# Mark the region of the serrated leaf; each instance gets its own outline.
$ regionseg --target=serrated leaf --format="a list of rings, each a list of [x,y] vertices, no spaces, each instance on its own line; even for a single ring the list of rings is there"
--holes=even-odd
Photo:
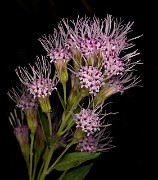
[[[55,169],[59,171],[64,171],[77,166],[86,161],[89,160],[97,158],[101,153],[96,153],[80,152],[72,152],[74,153],[69,153],[64,156],[59,162],[59,163],[56,164]]]
[[[49,129],[49,123],[47,119],[45,117],[40,107],[38,110],[38,114],[41,122],[43,131],[45,136],[46,142],[49,146],[50,141],[49,138],[50,134]]]
[[[91,164],[82,166],[82,167],[77,168],[69,172],[64,176],[63,180],[84,180],[85,177],[89,172],[93,164],[92,162]]]

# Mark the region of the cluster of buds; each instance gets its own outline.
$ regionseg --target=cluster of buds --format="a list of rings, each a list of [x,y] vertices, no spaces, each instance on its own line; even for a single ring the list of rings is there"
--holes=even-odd
[[[23,125],[18,117],[16,111],[10,114],[9,120],[14,129],[14,133],[20,145],[23,154],[27,163],[29,171],[30,179],[32,179],[32,162],[33,151],[35,151],[36,161],[40,159],[41,154],[48,155],[48,161],[44,160],[46,163],[43,169],[44,171],[49,164],[51,148],[53,146],[53,151],[57,150],[59,146],[65,147],[69,147],[68,143],[77,144],[75,150],[78,151],[91,153],[104,152],[115,146],[111,145],[112,139],[108,130],[110,125],[105,119],[107,112],[103,113],[105,100],[114,94],[118,93],[122,93],[126,90],[132,87],[139,86],[140,78],[134,74],[136,64],[141,64],[140,60],[136,61],[132,61],[134,56],[140,54],[135,50],[130,51],[134,45],[131,41],[137,38],[128,39],[127,36],[131,29],[133,23],[122,24],[122,21],[115,20],[109,15],[104,19],[100,19],[95,17],[91,18],[77,18],[77,21],[72,20],[62,19],[58,26],[58,29],[54,29],[53,35],[45,35],[38,39],[47,52],[46,56],[37,57],[34,65],[29,65],[30,70],[26,67],[18,67],[15,71],[22,84],[22,89],[18,88],[16,89],[12,88],[8,93],[10,97],[16,104],[16,108],[21,109],[27,120],[27,125]],[[51,105],[50,97],[55,90],[58,93],[59,101],[64,109],[60,116],[56,116],[56,112],[60,109],[53,109]],[[63,96],[57,88],[58,81],[63,87]],[[29,145],[29,129],[31,132],[31,145]],[[44,172],[40,174],[42,178],[48,173]],[[86,97],[90,101],[86,107]],[[55,72],[51,72],[55,66]],[[43,151],[46,146],[46,152]],[[70,92],[66,92],[69,88]]]

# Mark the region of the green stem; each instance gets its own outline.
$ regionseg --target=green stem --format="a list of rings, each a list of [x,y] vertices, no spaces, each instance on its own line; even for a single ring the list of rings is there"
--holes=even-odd
[[[32,172],[33,158],[33,148],[34,138],[34,134],[36,133],[32,132],[31,132],[30,136],[31,140],[30,153],[30,159],[29,172],[29,180],[32,180]]]
[[[40,177],[45,164],[46,159],[48,152],[48,147],[46,147],[45,151],[42,158],[43,160],[42,164],[39,171],[37,178],[37,180],[39,180]]]
[[[59,128],[58,132],[59,136],[60,134],[63,130],[67,121],[70,117],[72,112],[73,112],[74,108],[75,110],[77,106],[78,105],[82,98],[83,97],[79,94],[76,99],[76,100],[73,104],[70,110],[66,116],[63,116],[62,122]]]
[[[65,149],[56,160],[48,170],[47,169],[47,174],[48,174],[53,170],[55,166],[61,158],[67,151],[75,142],[76,141],[73,141],[67,145]]]
[[[44,167],[44,162],[45,164],[44,160],[39,171],[37,178],[37,180],[39,180],[40,177],[43,169]]]
[[[39,171],[38,175],[37,180],[39,180],[41,174],[44,167],[44,163],[45,165],[44,161],[45,162],[44,160]]]
[[[26,165],[28,169],[28,173],[29,171],[29,154],[27,157],[24,153],[23,155],[26,162]],[[23,152],[22,151],[22,153],[23,153]]]
[[[73,109],[74,111],[83,97],[79,94],[76,99],[76,101],[75,101],[70,109],[69,113],[65,116],[65,121],[67,121],[70,117],[73,111]]]
[[[51,117],[50,113],[47,113],[47,114],[49,125],[50,137],[52,137],[52,128]]]
[[[37,166],[39,159],[39,155],[38,158],[36,153],[34,157],[34,161],[33,174],[32,179],[34,180],[35,178]]]
[[[65,128],[60,134],[61,135],[65,134],[75,123],[75,122]]]
[[[66,83],[62,83],[64,95],[64,100],[65,108],[67,103],[66,98]]]
[[[49,164],[51,160],[51,159],[56,147],[56,144],[52,145],[52,146],[49,152],[46,160],[45,163],[43,170],[43,172],[42,172],[40,177],[39,180],[44,180],[45,176],[48,174],[47,171]]]
[[[66,174],[68,170],[65,170],[61,175],[58,180],[62,180],[65,175]]]

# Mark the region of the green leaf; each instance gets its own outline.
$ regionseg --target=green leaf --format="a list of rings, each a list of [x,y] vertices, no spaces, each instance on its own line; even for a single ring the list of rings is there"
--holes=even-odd
[[[86,161],[89,160],[97,158],[101,153],[96,153],[80,152],[72,152],[74,153],[69,153],[67,154],[56,164],[55,169],[59,171],[64,171],[77,166]]]
[[[50,135],[49,128],[49,124],[48,120],[44,115],[40,107],[38,110],[38,114],[41,122],[43,131],[45,136],[46,142],[49,146],[50,142],[50,138],[49,140]]]
[[[82,166],[82,167],[77,168],[69,172],[64,176],[63,180],[84,180],[85,177],[89,172],[93,164],[92,162],[91,164]]]

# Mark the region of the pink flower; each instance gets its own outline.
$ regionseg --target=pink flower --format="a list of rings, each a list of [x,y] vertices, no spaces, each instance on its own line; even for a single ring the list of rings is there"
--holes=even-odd
[[[130,76],[130,84],[136,85],[135,77],[131,77],[131,72],[135,71],[134,67],[138,64],[141,64],[139,60],[132,63],[132,58],[140,53],[135,50],[130,49],[136,45],[132,41],[140,37],[128,38],[128,34],[132,31],[133,22],[123,23],[123,21],[116,19],[114,19],[111,15],[107,15],[107,17],[103,19],[100,19],[96,17],[90,18],[86,17],[84,18],[79,18],[79,17],[75,20],[62,19],[58,25],[58,29],[55,29],[53,36],[44,36],[41,38],[39,40],[48,53],[53,62],[60,67],[62,63],[61,60],[62,58],[65,62],[67,58],[68,60],[73,59],[74,63],[74,71],[76,75],[79,79],[81,89],[86,89],[90,94],[95,96],[100,90],[103,85],[107,83],[112,82],[113,78],[119,78],[122,83],[128,79],[123,80],[123,77]],[[60,60],[57,64],[57,59]]]
[[[20,116],[18,118],[19,112],[18,113],[16,109],[15,109],[14,108],[14,113],[10,113],[9,120],[14,130],[14,133],[19,144],[21,149],[21,151],[26,162],[28,168],[29,166],[29,156],[30,152],[29,143],[29,130],[27,126],[27,125],[24,124],[24,115],[22,111],[21,112]]]
[[[47,52],[47,54],[50,58],[50,62],[57,63],[58,60],[62,60],[63,62],[67,62],[70,58],[71,54],[69,50],[64,44],[64,40],[61,33],[60,33],[58,29],[57,31],[55,28],[53,35],[48,35],[48,37],[45,35],[41,37],[43,38],[39,38],[39,40],[42,45]]]
[[[112,141],[112,137],[110,137],[110,132],[108,132],[106,127],[100,131],[95,133],[95,134],[88,136],[84,137],[83,139],[78,141],[77,147],[77,151],[78,150],[82,152],[87,152],[91,153],[100,152],[105,152],[114,147],[111,143]]]
[[[23,110],[32,109],[32,108],[35,109],[37,108],[37,99],[33,97],[33,95],[29,93],[27,88],[24,86],[23,85],[21,91],[18,87],[17,90],[13,88],[10,90],[8,92],[9,97],[15,102],[17,107]]]
[[[87,109],[83,108],[82,108],[80,112],[78,114],[74,114],[74,119],[76,123],[76,128],[81,128],[83,132],[85,132],[87,136],[93,135],[96,132],[100,131],[101,126],[102,127],[106,127],[110,125],[109,124],[105,125],[104,126],[103,118],[107,115],[106,113],[102,114],[101,113],[103,108],[102,104],[98,106],[94,107],[92,108],[94,109],[90,109],[89,107],[90,105],[90,101]]]
[[[80,139],[77,146],[77,149],[83,152],[97,152],[98,147],[98,143],[95,138],[91,135],[89,136],[84,137],[81,141]]]
[[[109,56],[111,54],[115,55],[114,54],[118,56],[122,50],[125,50],[134,46],[134,44],[130,41],[136,38],[129,39],[128,40],[127,35],[131,30],[133,23],[130,22],[126,24],[123,24],[123,21],[114,20],[111,15],[107,15],[107,18],[103,19],[98,19],[100,18],[94,17],[91,19],[86,17],[84,18],[80,18],[78,17],[76,21],[72,20],[68,21],[67,19],[63,19],[59,24],[59,29],[63,35],[64,34],[65,39],[65,44],[66,44],[68,48],[73,49],[75,48],[79,50],[83,56],[91,56],[95,54],[95,55],[99,53],[103,55]],[[64,32],[67,31],[66,33]]]
[[[55,85],[56,85],[53,81],[52,79],[42,78],[41,79],[37,79],[37,80],[32,82],[29,87],[30,91],[30,92],[34,97],[34,98],[38,97],[38,98],[42,97],[43,98],[48,96],[51,95],[52,92],[55,88],[56,90]]]
[[[28,135],[29,133],[29,129],[28,129],[27,125],[24,124],[24,115],[21,110],[20,118],[19,119],[17,111],[18,110],[14,109],[14,113],[10,113],[9,120],[14,130],[14,133],[20,145],[29,143]]]
[[[83,131],[87,133],[87,136],[89,136],[89,135],[94,133],[95,132],[100,130],[101,123],[98,115],[94,110],[86,109],[82,109],[80,113],[79,114],[75,114],[75,117],[76,127],[81,127]]]
[[[101,19],[94,17],[92,19],[87,17],[83,18],[78,17],[76,21],[72,20],[63,19],[59,24],[59,31],[63,32],[66,46],[74,52],[79,52],[82,58],[76,59],[76,55],[72,56],[76,66],[79,70],[76,74],[80,80],[81,88],[87,88],[90,94],[96,95],[104,83],[111,83],[115,77],[120,80],[123,84],[128,84],[127,80],[131,85],[125,87],[131,87],[135,85],[139,82],[135,76],[131,76],[135,70],[134,68],[137,64],[141,64],[139,60],[132,63],[132,57],[139,55],[138,50],[132,50],[130,49],[136,45],[132,41],[140,37],[140,36],[132,38],[131,39],[127,37],[129,33],[132,29],[133,22],[123,23],[123,21],[115,19],[110,15],[107,15],[107,18]],[[95,72],[91,75],[88,70],[92,70],[92,68]],[[96,73],[100,75],[100,78],[95,78]],[[102,64],[101,67],[103,68],[96,69],[99,67],[98,64]],[[93,67],[88,67],[92,64]],[[125,90],[126,88],[122,88]]]
[[[50,79],[51,71],[51,65],[45,57],[42,57],[41,60],[37,57],[37,61],[35,62],[35,66],[32,66],[30,65],[32,71],[32,75],[28,70],[28,69],[24,67],[25,68],[19,67],[20,68],[16,69],[16,72],[19,78],[23,84],[27,86],[30,93],[31,94],[32,94],[34,98],[44,98],[50,95],[55,88],[56,90],[57,78],[56,74],[55,74],[53,79]]]
[[[114,57],[110,56],[109,56],[105,59],[104,66],[106,75],[110,77],[110,76],[117,75],[122,75],[125,71],[125,65],[120,58],[113,56]]]
[[[141,81],[140,77],[135,75],[134,77],[133,73],[127,74],[128,73],[121,75],[123,76],[118,76],[112,77],[109,81],[105,86],[105,89],[109,88],[113,88],[113,93],[118,93],[118,92],[122,93],[126,90],[132,87],[138,86],[141,87],[139,84],[140,80]]]
[[[82,88],[88,89],[88,90],[90,94],[95,96],[99,91],[102,85],[103,87],[104,83],[104,76],[100,69],[96,68],[98,67],[92,66],[84,65],[86,66],[81,66],[79,70],[78,75],[81,87]]]

